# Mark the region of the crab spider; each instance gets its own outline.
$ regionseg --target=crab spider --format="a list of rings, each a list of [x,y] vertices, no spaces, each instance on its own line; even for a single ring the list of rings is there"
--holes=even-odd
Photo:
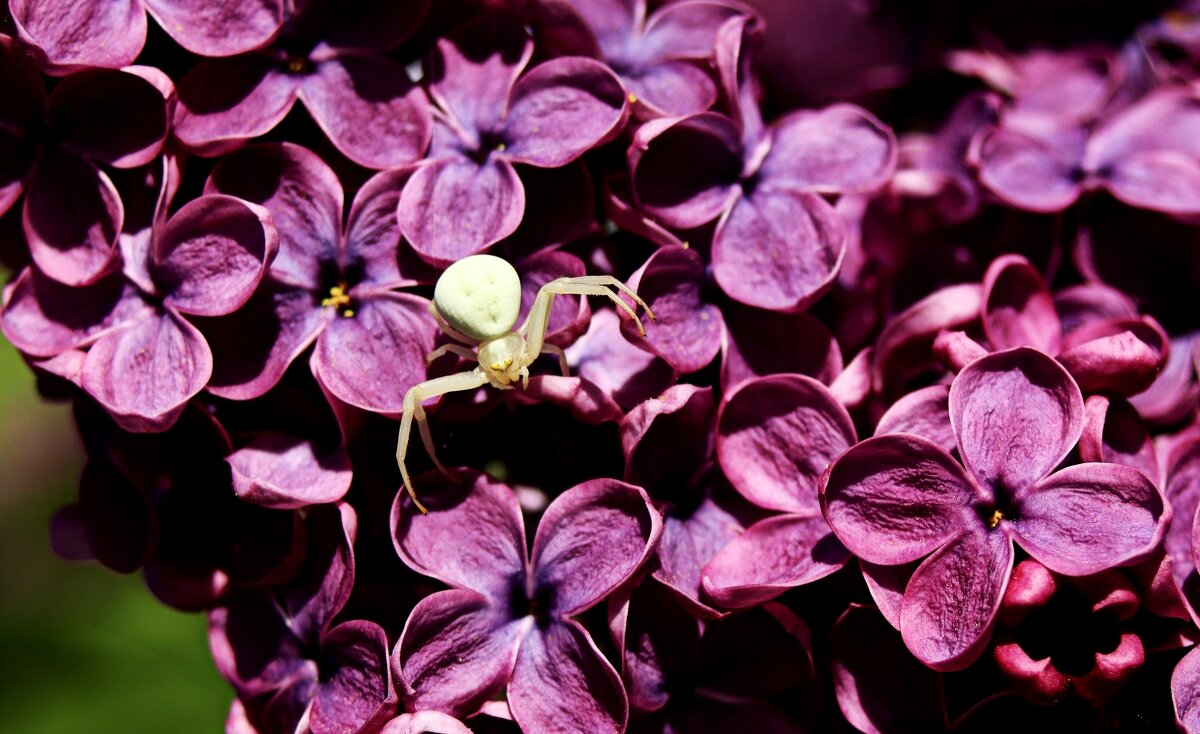
[[[430,311],[441,330],[458,342],[444,345],[428,353],[427,363],[448,353],[479,363],[471,370],[422,382],[410,388],[404,396],[396,457],[405,487],[417,508],[423,513],[427,511],[417,499],[405,463],[412,425],[415,419],[424,448],[437,468],[445,474],[450,474],[436,455],[422,404],[424,400],[451,392],[470,390],[489,384],[501,390],[515,389],[517,381],[527,387],[530,366],[542,352],[557,355],[563,376],[569,376],[568,364],[562,349],[544,342],[553,300],[556,295],[587,295],[606,296],[633,319],[640,333],[645,337],[645,330],[634,309],[617,295],[617,291],[627,294],[654,321],[654,316],[644,301],[630,288],[613,276],[562,277],[549,282],[540,289],[523,324],[514,330],[520,309],[522,290],[518,274],[506,260],[490,255],[474,255],[455,262],[438,278]]]

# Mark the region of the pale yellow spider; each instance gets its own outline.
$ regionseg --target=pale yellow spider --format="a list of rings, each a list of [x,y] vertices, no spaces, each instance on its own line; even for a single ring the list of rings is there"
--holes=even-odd
[[[488,383],[502,390],[514,389],[519,379],[525,388],[529,377],[529,367],[542,352],[557,355],[564,376],[569,376],[569,368],[563,350],[544,341],[553,300],[556,295],[595,295],[608,297],[634,320],[643,337],[646,333],[634,309],[617,295],[617,291],[625,293],[654,321],[654,316],[643,300],[630,288],[613,276],[562,277],[549,282],[540,289],[523,324],[514,330],[520,309],[522,290],[518,274],[506,260],[490,255],[474,255],[454,263],[438,278],[430,311],[441,329],[449,336],[463,344],[446,344],[432,351],[426,358],[429,363],[448,352],[479,363],[472,370],[425,381],[410,388],[404,397],[396,457],[405,487],[417,508],[423,513],[427,510],[417,499],[405,463],[412,423],[415,418],[424,447],[436,467],[445,474],[451,474],[437,458],[422,404],[424,400],[450,392],[471,390]]]

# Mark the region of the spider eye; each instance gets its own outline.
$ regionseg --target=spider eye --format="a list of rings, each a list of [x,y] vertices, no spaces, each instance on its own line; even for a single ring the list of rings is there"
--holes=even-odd
[[[501,258],[489,255],[474,255],[454,263],[441,275],[435,287],[434,302],[438,311],[453,328],[470,337],[481,340],[497,338],[511,331],[519,314],[521,302],[521,286],[519,277],[512,265]]]

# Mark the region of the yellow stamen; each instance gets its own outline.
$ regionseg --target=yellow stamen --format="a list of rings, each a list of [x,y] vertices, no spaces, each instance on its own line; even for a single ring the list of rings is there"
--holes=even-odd
[[[336,286],[330,288],[330,296],[322,300],[321,306],[325,307],[342,308],[350,305],[351,299],[347,292],[348,290],[347,284],[343,282]]]
[[[304,57],[290,57],[286,63],[286,68],[289,73],[298,74],[308,71],[309,67],[308,59]]]
[[[628,100],[630,104],[636,104],[638,101],[638,97],[632,92],[628,94]]]
[[[496,153],[497,152],[502,152],[506,150],[506,145],[503,143],[498,143],[495,148]]]
[[[995,529],[1004,516],[1000,509],[995,509],[987,522],[989,529]]]

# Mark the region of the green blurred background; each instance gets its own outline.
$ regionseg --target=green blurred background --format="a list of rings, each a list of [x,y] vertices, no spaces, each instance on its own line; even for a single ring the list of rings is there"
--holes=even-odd
[[[203,616],[181,614],[158,603],[145,587],[139,575],[121,576],[95,563],[70,563],[55,556],[49,547],[48,522],[55,509],[74,500],[75,486],[82,464],[81,450],[68,405],[44,403],[37,395],[32,374],[10,344],[0,338],[0,475],[5,480],[0,489],[0,734],[184,734],[221,732],[232,692],[216,673],[208,652]]]

